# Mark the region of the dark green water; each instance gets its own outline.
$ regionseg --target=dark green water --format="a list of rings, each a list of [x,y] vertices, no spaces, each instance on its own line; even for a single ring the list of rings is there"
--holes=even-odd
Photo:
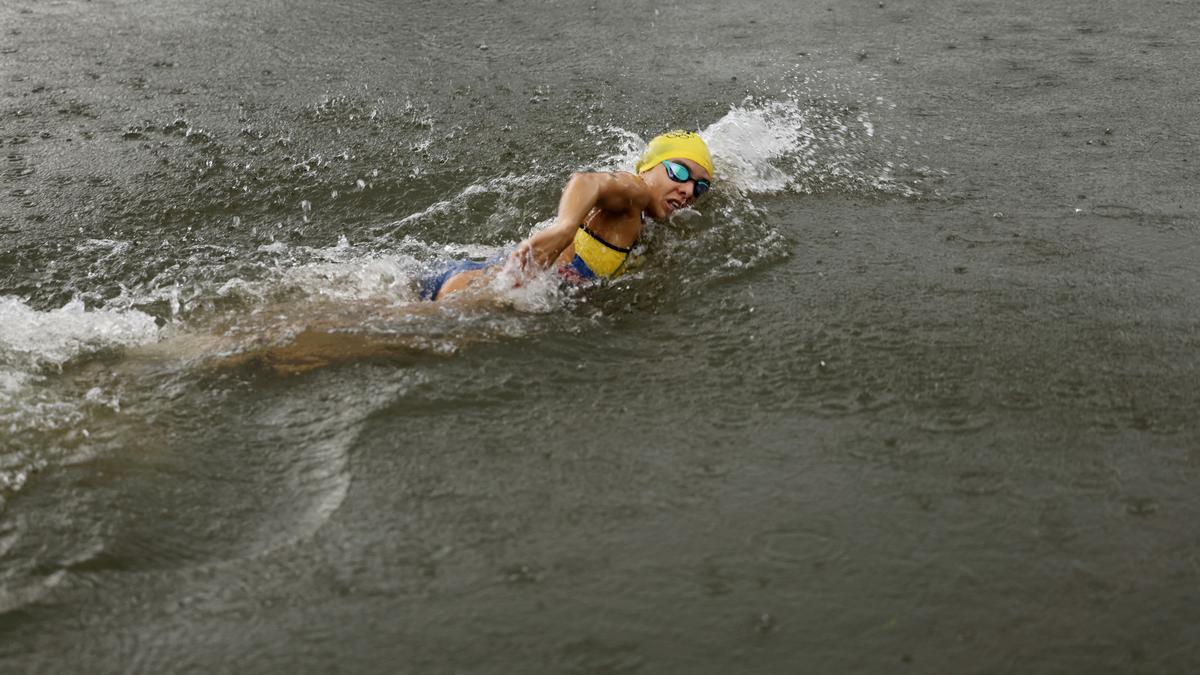
[[[1197,411],[1200,399],[1196,71],[1200,14],[1185,2],[757,3],[156,3],[21,1],[0,8],[0,670],[16,672],[1185,673],[1200,667]],[[721,183],[697,210],[650,229],[640,269],[614,284],[578,291],[547,283],[498,290],[490,302],[435,306],[415,300],[414,281],[442,258],[493,255],[545,223],[571,171],[628,168],[645,138],[675,126],[701,129],[713,148]]]

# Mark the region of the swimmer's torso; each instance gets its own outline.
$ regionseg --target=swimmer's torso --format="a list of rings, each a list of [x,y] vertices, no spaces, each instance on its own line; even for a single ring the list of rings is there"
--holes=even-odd
[[[567,267],[575,263],[577,253],[596,276],[609,277],[619,275],[629,251],[636,243],[643,228],[643,221],[640,212],[610,212],[594,207],[583,222],[573,241],[561,252],[555,262],[558,267]]]

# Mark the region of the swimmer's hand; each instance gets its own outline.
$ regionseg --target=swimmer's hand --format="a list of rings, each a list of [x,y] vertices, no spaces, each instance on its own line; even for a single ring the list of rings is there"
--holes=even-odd
[[[501,274],[511,280],[514,287],[519,287],[523,285],[524,281],[537,274],[544,266],[539,264],[535,253],[535,249],[530,240],[526,238],[506,260],[501,270]]]

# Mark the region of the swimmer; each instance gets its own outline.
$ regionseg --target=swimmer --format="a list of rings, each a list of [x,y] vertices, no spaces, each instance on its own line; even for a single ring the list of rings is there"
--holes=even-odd
[[[512,253],[486,262],[460,261],[420,283],[420,296],[427,300],[440,300],[487,285],[504,268],[519,282],[551,268],[566,282],[618,276],[625,270],[630,253],[642,232],[645,217],[661,220],[692,204],[710,188],[714,173],[710,151],[697,133],[674,130],[652,139],[636,165],[636,173],[579,173],[571,177],[563,191],[554,223],[521,242]],[[428,337],[360,329],[366,308],[376,322],[394,315],[437,311],[426,303],[382,304],[368,307],[361,303],[344,306],[334,301],[302,301],[293,306],[278,306],[250,317],[241,317],[230,326],[215,324],[209,333],[184,333],[140,349],[125,360],[124,368],[133,374],[169,369],[179,362],[204,362],[220,368],[263,367],[282,375],[296,375],[334,363],[370,358],[391,358],[428,349]]]
[[[636,173],[577,173],[571,177],[561,195],[556,218],[552,224],[521,242],[511,255],[483,262],[465,261],[457,262],[421,283],[420,294],[423,299],[435,301],[489,283],[501,269],[517,271],[518,278],[554,267],[565,280],[575,280],[617,277],[624,271],[631,251],[639,239],[647,216],[661,221],[693,203],[710,188],[714,173],[711,155],[704,141],[694,132],[672,131],[653,138],[636,165]]]

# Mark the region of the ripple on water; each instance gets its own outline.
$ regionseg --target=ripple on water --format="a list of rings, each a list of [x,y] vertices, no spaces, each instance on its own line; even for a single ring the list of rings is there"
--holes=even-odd
[[[1028,411],[1037,410],[1043,407],[1043,403],[1039,400],[1038,396],[1024,389],[1016,388],[1009,388],[997,394],[995,398],[996,405],[1004,409],[1020,411]]]
[[[1147,517],[1155,515],[1160,510],[1160,505],[1158,501],[1149,497],[1126,497],[1123,501],[1125,505],[1125,509],[1128,514],[1137,517]]]
[[[948,434],[975,433],[991,426],[996,421],[992,414],[982,409],[962,407],[936,406],[938,407],[913,407],[909,413],[910,422],[919,429],[938,434]]]
[[[560,660],[569,672],[602,673],[631,673],[639,671],[646,660],[639,652],[639,645],[631,642],[618,642],[585,638],[564,644],[559,650]]]
[[[125,439],[124,446],[97,463],[116,480],[88,496],[89,508],[106,510],[110,526],[102,547],[70,563],[69,568],[76,571],[171,569],[257,556],[312,536],[344,501],[350,481],[349,450],[357,432],[356,424],[369,408],[352,406],[332,412],[320,406],[314,397],[293,391],[287,400],[234,401],[202,402],[190,393],[177,403],[197,409],[209,408],[205,419],[222,418],[220,427],[203,428],[188,420],[162,420],[169,426],[166,433],[126,427],[117,434],[145,435],[140,440]]]
[[[21,515],[6,514],[5,518],[0,521],[0,634],[4,629],[4,622],[20,618],[14,612],[25,606],[35,603],[60,584],[65,579],[65,570],[47,570],[41,567],[39,557],[28,550],[25,539],[28,528],[27,519]]]
[[[545,323],[504,313],[441,312],[411,324],[364,309],[364,300],[396,304],[413,301],[411,283],[435,259],[472,254],[471,244],[488,243],[489,252],[544,224],[561,181],[574,167],[534,154],[536,172],[471,181],[446,147],[436,147],[432,115],[338,97],[305,110],[291,130],[252,120],[235,141],[184,119],[160,119],[103,132],[129,138],[162,159],[164,169],[136,195],[102,177],[84,188],[106,220],[103,238],[85,241],[72,251],[30,252],[46,267],[22,280],[37,307],[78,296],[68,315],[112,313],[143,332],[140,338],[114,341],[119,348],[159,339],[159,325],[188,329],[218,324],[264,326],[252,317],[287,313],[279,341],[307,329],[281,301],[320,299],[347,307],[350,318],[386,334],[455,345],[484,336],[523,337]],[[101,421],[88,445],[104,449],[86,464],[79,497],[66,521],[103,523],[102,536],[48,563],[79,572],[176,568],[255,556],[313,535],[342,504],[351,481],[350,451],[361,424],[388,387],[367,392],[350,369],[327,369],[283,382],[240,370],[200,374],[183,358],[142,371],[136,359],[125,359],[120,414]],[[646,237],[660,244],[656,267],[625,279],[635,294],[601,306],[653,310],[669,297],[694,290],[674,279],[721,280],[786,255],[790,244],[755,202],[755,196],[783,191],[911,195],[915,190],[893,176],[894,164],[877,154],[874,128],[865,111],[791,92],[779,100],[745,100],[704,131],[728,189],[688,217],[686,235],[664,226]],[[825,564],[845,555],[833,538],[812,528],[764,532],[751,542],[768,561]],[[374,238],[357,247],[307,248],[302,244],[336,239],[320,220],[341,212],[348,221],[394,211],[413,215],[363,233]],[[887,406],[891,399],[868,386],[822,394],[811,401],[821,415],[840,416]],[[579,646],[567,651],[581,668],[616,670],[638,667],[640,657],[609,659],[604,655],[624,648]],[[641,143],[622,142],[617,156],[594,159],[628,169]],[[551,303],[509,303],[527,314],[572,308],[556,295]],[[59,368],[95,351],[67,341],[63,360],[41,359]],[[19,180],[27,160],[9,155],[4,177]],[[448,160],[445,174],[428,175],[430,151]],[[38,315],[0,325],[36,329]],[[875,345],[886,351],[904,338],[881,336]],[[509,571],[512,583],[526,582],[528,567]],[[35,588],[38,582],[28,575],[10,588]],[[232,393],[220,390],[222,378],[238,380]],[[408,145],[416,151],[397,158],[393,148]],[[35,349],[45,349],[44,333],[35,332]],[[87,115],[86,105],[68,104],[68,111]],[[569,320],[552,325],[579,328]]]
[[[865,389],[861,389],[823,395],[810,407],[814,414],[825,417],[838,417],[879,410],[886,408],[894,403],[895,397],[887,392],[875,392]]]
[[[185,369],[165,376],[144,372],[123,373],[142,388],[128,394],[122,409],[127,415],[95,430],[91,440],[102,447],[74,473],[78,481],[67,489],[72,499],[20,502],[42,520],[61,523],[50,529],[21,533],[21,550],[36,551],[40,540],[50,536],[61,543],[37,564],[44,570],[88,575],[189,568],[260,556],[313,536],[343,503],[351,482],[350,452],[364,418],[407,381],[392,374],[387,381],[364,388],[361,376],[345,371],[326,371],[306,379],[232,382],[229,377],[207,378]],[[18,600],[38,590],[46,575],[5,565],[15,576],[7,588],[24,590]],[[162,409],[164,399],[172,402],[172,408]],[[62,532],[78,532],[64,539]]]
[[[820,525],[815,523],[808,526],[774,529],[753,534],[749,540],[750,546],[756,558],[764,562],[808,565],[815,569],[820,569],[843,560],[846,555],[846,544]]]
[[[960,472],[955,478],[955,489],[959,494],[970,497],[980,497],[991,496],[1003,493],[1007,487],[1007,479],[1003,473],[985,468],[976,468]]]
[[[5,433],[0,438],[0,506],[38,471],[64,464],[86,454],[92,421],[104,417],[105,410],[119,409],[119,397],[110,381],[103,378],[80,390],[52,374],[83,359],[116,353],[123,349],[153,342],[159,333],[153,318],[138,311],[92,310],[76,299],[56,310],[37,311],[18,298],[0,296],[0,427]]]

